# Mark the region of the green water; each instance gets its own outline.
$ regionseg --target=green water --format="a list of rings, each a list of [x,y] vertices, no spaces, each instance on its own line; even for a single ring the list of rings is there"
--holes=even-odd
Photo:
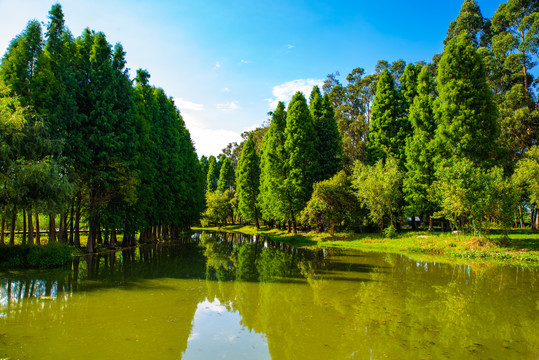
[[[502,267],[489,264],[467,266],[413,261],[405,256],[330,250],[309,251],[274,245],[242,235],[197,234],[177,244],[163,244],[74,260],[69,269],[0,274],[0,359],[359,359],[537,359],[539,355],[539,268]]]

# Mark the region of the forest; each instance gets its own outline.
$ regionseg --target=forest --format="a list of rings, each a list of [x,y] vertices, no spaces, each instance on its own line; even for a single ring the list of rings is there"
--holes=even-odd
[[[379,61],[373,74],[366,74],[362,67],[354,68],[342,82],[339,73],[329,74],[322,87],[315,86],[308,97],[298,91],[287,105],[281,101],[261,127],[242,135],[244,142],[229,144],[219,156],[198,157],[180,111],[162,89],[149,85],[150,73],[141,68],[131,80],[122,44],[108,44],[105,34],[87,29],[76,39],[66,27],[61,5],[53,5],[45,27],[33,19],[12,41],[0,64],[0,244],[41,244],[41,232],[47,233],[47,241],[86,247],[86,252],[95,252],[97,247],[113,247],[173,238],[194,224],[223,226],[232,223],[284,228],[291,232],[309,229],[332,232],[336,229],[393,234],[409,223],[414,228],[466,231],[483,237],[493,228],[539,228],[539,116],[538,79],[535,75],[539,51],[539,4],[531,0],[509,0],[501,5],[491,19],[483,17],[476,0],[465,0],[458,16],[449,26],[442,53],[433,55],[431,62]]]
[[[121,44],[108,44],[105,34],[87,29],[76,39],[66,27],[61,5],[57,4],[51,8],[45,31],[37,20],[31,20],[22,32],[12,40],[0,66],[0,108],[1,114],[0,141],[0,188],[1,220],[0,243],[16,244],[16,235],[21,235],[20,243],[30,245],[41,242],[40,230],[46,221],[48,241],[82,246],[81,237],[86,239],[86,251],[94,252],[97,244],[114,248],[120,232],[122,247],[161,238],[169,238],[190,227],[198,218],[203,206],[203,185],[200,166],[192,141],[179,111],[163,90],[149,85],[150,73],[146,70],[137,70],[135,80],[130,79],[126,67],[126,55]],[[9,229],[9,239],[4,238],[5,231]]]
[[[414,230],[419,223],[432,231],[435,225],[442,230],[466,231],[482,237],[492,229],[539,228],[539,147],[538,79],[534,75],[539,53],[539,5],[534,1],[511,0],[500,5],[492,19],[484,18],[476,1],[465,0],[457,17],[448,27],[443,53],[433,55],[432,62],[378,61],[374,74],[366,74],[363,68],[354,68],[342,83],[338,73],[328,75],[321,89],[314,87],[307,101],[303,93],[297,93],[286,107],[281,102],[271,114],[268,123],[252,132],[243,134],[244,142],[230,144],[219,157],[201,157],[202,170],[206,175],[206,208],[202,218],[203,224],[225,225],[231,222],[260,222],[297,232],[297,228],[334,231],[335,226],[360,232],[376,230],[391,235],[408,223]]]

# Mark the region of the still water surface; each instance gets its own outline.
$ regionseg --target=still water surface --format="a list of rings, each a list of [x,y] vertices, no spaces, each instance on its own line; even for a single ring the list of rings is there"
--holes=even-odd
[[[176,244],[161,244],[77,259],[67,269],[0,274],[0,359],[359,359],[537,359],[539,355],[539,268],[502,267],[491,264],[459,265],[413,261],[406,256],[331,250],[306,251],[238,234],[198,233]]]

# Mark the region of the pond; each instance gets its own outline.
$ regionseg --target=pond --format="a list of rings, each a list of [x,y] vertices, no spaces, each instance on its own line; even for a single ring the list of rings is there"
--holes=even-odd
[[[159,244],[75,259],[67,269],[45,270],[0,274],[0,359],[377,359],[477,358],[509,359],[536,359],[539,355],[539,268],[504,267],[492,264],[458,265],[417,261],[401,255],[335,250],[305,250],[239,234],[197,233],[177,243]]]

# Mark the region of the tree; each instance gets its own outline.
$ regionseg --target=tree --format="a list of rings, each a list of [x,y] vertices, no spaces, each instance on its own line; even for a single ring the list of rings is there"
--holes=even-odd
[[[398,163],[393,157],[388,157],[386,161],[381,159],[371,166],[356,162],[352,179],[352,183],[355,193],[361,204],[369,209],[369,214],[372,221],[378,224],[380,229],[381,235],[384,228],[386,218],[389,218],[389,223],[394,225],[396,220],[394,214],[398,211],[400,200],[402,196],[401,190],[402,174],[399,168]]]
[[[346,78],[348,84],[344,87],[337,79],[338,73],[329,75],[323,85],[323,90],[329,97],[330,102],[334,110],[342,143],[342,160],[343,166],[347,173],[351,173],[354,161],[359,160],[363,161],[365,157],[365,146],[371,115],[371,111],[372,101],[376,91],[376,87],[377,75],[370,75],[364,76],[365,72],[363,68],[355,68]]]
[[[456,158],[445,162],[438,167],[436,173],[436,180],[433,184],[434,197],[441,209],[437,215],[449,219],[457,229],[462,229],[465,220],[469,220],[469,224],[475,235],[485,235],[488,231],[489,219],[497,219],[506,225],[512,223],[512,216],[516,207],[516,194],[511,183],[505,179],[501,168],[494,167],[486,171],[466,158]]]
[[[508,54],[509,60],[519,64],[521,68],[521,78],[525,89],[528,90],[530,85],[528,73],[535,64],[532,62],[532,56],[538,57],[537,48],[539,44],[539,4],[533,0],[510,0],[505,3],[501,3],[492,19],[492,26],[497,33],[493,39],[493,46],[503,46]]]
[[[266,220],[274,220],[284,222],[289,218],[287,216],[288,212],[286,206],[286,195],[284,184],[287,174],[285,166],[287,159],[287,154],[284,147],[285,143],[286,114],[284,102],[279,102],[275,110],[272,114],[272,118],[268,130],[263,139],[262,143],[260,167],[261,170],[259,202],[263,218]]]
[[[255,144],[252,136],[250,136],[244,144],[240,158],[238,162],[238,167],[236,173],[236,180],[237,194],[239,202],[239,211],[242,217],[248,221],[254,220],[258,230],[259,226],[259,212],[257,200],[259,194],[260,180],[260,161],[255,149]]]
[[[207,187],[207,192],[212,192],[216,190],[217,188],[217,184],[219,177],[216,158],[213,155],[209,157],[208,162],[208,168],[206,181]]]
[[[297,222],[296,215],[304,208],[312,193],[312,187],[315,180],[319,165],[316,155],[316,135],[307,103],[305,98],[301,92],[297,92],[293,97],[287,109],[285,135],[286,140],[284,146],[287,156],[285,167],[287,176],[284,182],[284,186],[288,195],[287,200],[289,211],[288,217],[292,222],[294,233],[297,233]]]
[[[228,219],[233,217],[233,212],[231,204],[233,193],[227,189],[222,194],[218,191],[211,192],[207,192],[205,196],[206,198],[206,210],[203,212],[202,217],[203,224],[216,224],[220,227],[227,224]]]
[[[341,167],[342,147],[341,140],[333,108],[328,95],[321,96],[319,88],[316,85],[311,92],[309,107],[316,135],[317,142],[316,147],[318,154],[318,159],[319,167],[317,177],[318,181],[329,179],[339,171]]]
[[[446,47],[439,64],[437,82],[439,95],[435,107],[435,116],[438,124],[434,141],[439,155],[443,158],[449,159],[454,156],[458,158],[466,158],[477,163],[486,163],[492,160],[498,153],[496,143],[499,133],[497,108],[493,100],[492,92],[486,80],[485,67],[481,57],[473,46],[468,35],[464,34],[459,37],[458,41],[450,42]]]
[[[41,26],[38,21],[33,20],[28,22],[26,29],[12,40],[2,61],[0,68],[0,76],[7,85],[18,95],[23,106],[31,105],[35,105],[32,96],[34,95],[35,79],[36,73],[38,72],[39,62],[43,49],[43,43]]]
[[[384,159],[390,156],[394,156],[398,161],[400,167],[404,162],[403,155],[406,124],[401,117],[400,104],[400,97],[395,88],[395,84],[393,76],[386,68],[380,75],[377,84],[377,88],[372,110],[372,121],[370,125],[367,144],[368,148],[368,163],[373,164],[380,159]]]
[[[489,28],[490,22],[482,16],[479,6],[475,0],[465,0],[462,5],[459,14],[455,20],[451,22],[447,32],[447,35],[444,41],[444,45],[448,45],[452,41],[457,40],[462,33],[466,34],[470,36],[474,47],[478,48],[480,46],[487,46],[489,39],[490,30]]]
[[[230,158],[224,156],[222,162],[220,165],[220,169],[219,178],[217,186],[217,190],[223,193],[226,189],[231,190],[234,188],[234,180],[235,176],[234,173],[234,169],[232,166]]]
[[[517,183],[523,188],[531,206],[535,208],[535,229],[539,229],[539,146],[535,144],[527,153],[525,157],[518,162],[516,168],[514,176]]]
[[[433,108],[435,99],[434,90],[434,82],[427,67],[423,67],[419,75],[417,90],[418,94],[413,101],[409,113],[409,119],[411,123],[413,136],[407,139],[405,152],[406,156],[406,161],[405,165],[407,172],[403,180],[403,189],[404,195],[407,205],[407,213],[411,216],[420,215],[429,217],[429,230],[432,230],[432,215],[435,209],[433,204],[429,197],[429,190],[434,180],[434,165],[433,161],[434,151],[430,144],[433,138],[436,127]]]
[[[357,211],[359,204],[352,190],[350,182],[344,171],[342,170],[330,179],[315,183],[313,193],[311,198],[302,212],[302,218],[305,223],[309,223],[317,225],[319,229],[328,228],[333,237],[335,226],[352,217]]]

